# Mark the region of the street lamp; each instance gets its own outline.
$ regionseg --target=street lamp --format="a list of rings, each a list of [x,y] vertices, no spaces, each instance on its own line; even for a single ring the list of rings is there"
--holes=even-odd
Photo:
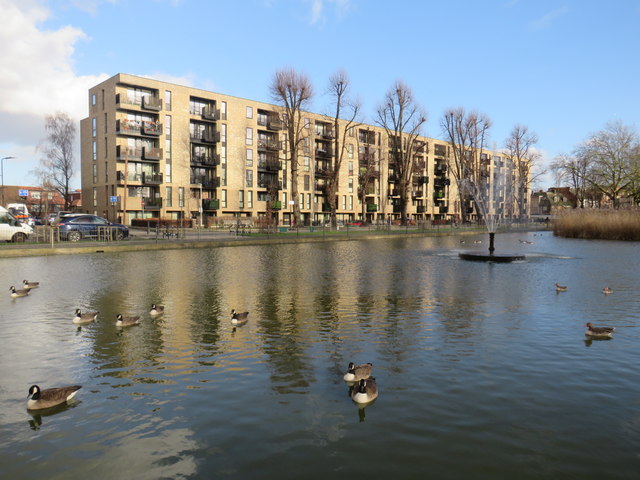
[[[2,157],[0,160],[0,167],[1,187],[2,191],[1,196],[1,203],[3,207],[4,205],[5,200],[4,197],[4,180],[3,167],[3,163],[5,159],[12,159],[16,158],[12,156],[8,156],[6,157]]]
[[[200,228],[204,227],[203,226],[203,205],[202,190],[203,186],[201,182],[198,185],[200,193],[199,196],[199,212]]]

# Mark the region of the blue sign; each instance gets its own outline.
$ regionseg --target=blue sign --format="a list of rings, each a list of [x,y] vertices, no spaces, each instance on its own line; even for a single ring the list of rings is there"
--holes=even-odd
[[[110,202],[114,204],[118,202],[118,197],[116,196],[110,196]]]
[[[26,189],[19,189],[19,196],[22,197],[28,197],[28,190]]]

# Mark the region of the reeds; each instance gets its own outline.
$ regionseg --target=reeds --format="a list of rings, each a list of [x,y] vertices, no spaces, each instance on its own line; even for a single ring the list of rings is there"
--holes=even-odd
[[[554,235],[571,238],[640,241],[640,211],[636,210],[574,210],[557,217],[553,223]]]

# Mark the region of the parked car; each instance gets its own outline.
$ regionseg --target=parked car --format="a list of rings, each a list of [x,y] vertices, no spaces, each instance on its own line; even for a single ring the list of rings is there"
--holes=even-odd
[[[63,217],[58,221],[57,226],[59,227],[61,239],[76,242],[84,238],[112,238],[121,240],[129,236],[129,229],[124,225],[110,222],[102,217],[90,214],[74,214]]]
[[[31,227],[19,221],[10,214],[8,210],[1,206],[0,207],[0,241],[24,242],[33,231]]]
[[[66,211],[60,211],[55,213],[50,214],[49,218],[49,222],[52,226],[53,225],[57,224],[60,220],[61,219],[67,216],[72,215],[72,212]]]

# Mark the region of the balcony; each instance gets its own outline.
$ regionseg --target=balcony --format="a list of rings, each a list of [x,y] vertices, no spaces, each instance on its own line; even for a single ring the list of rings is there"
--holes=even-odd
[[[315,150],[315,156],[321,158],[331,158],[332,156],[332,154],[330,150],[327,150],[318,148],[318,149]]]
[[[217,153],[212,155],[193,155],[191,161],[191,166],[195,166],[214,167],[220,164],[220,157]]]
[[[137,184],[142,183],[142,174],[131,172],[127,175],[122,171],[116,171],[116,178],[118,185],[130,184],[134,183]]]
[[[331,212],[331,206],[327,203],[323,203],[322,206],[322,211],[323,213],[327,213]]]
[[[378,210],[378,205],[376,204],[367,204],[366,212],[377,212]]]
[[[277,140],[265,139],[258,139],[257,146],[258,150],[278,151],[279,149],[279,143]]]
[[[220,119],[220,110],[213,107],[205,107],[202,111],[201,115],[202,119],[212,121],[216,121]]]
[[[438,144],[434,145],[434,154],[435,156],[444,157],[446,156],[446,147],[442,145],[436,145]]]
[[[162,150],[161,148],[153,147],[149,148],[147,147],[143,147],[142,150],[142,158],[146,160],[148,160],[159,161],[162,157]]]
[[[158,210],[162,208],[162,198],[157,197],[142,197],[142,208],[146,210]]]
[[[142,148],[137,148],[128,146],[120,145],[116,145],[116,155],[118,160],[123,161],[134,160],[138,160],[142,158],[143,153]]]
[[[202,205],[203,211],[209,211],[218,210],[220,202],[219,199],[202,199]]]
[[[121,119],[116,121],[116,130],[117,134],[126,135],[134,135],[139,136],[141,133],[141,126],[139,122],[135,121],[130,121],[126,119]]]
[[[265,179],[259,179],[257,183],[258,188],[263,189],[270,189],[274,188],[277,190],[281,190],[282,188],[282,182],[277,180]]]
[[[277,200],[275,201],[271,201],[270,204],[272,210],[281,210],[282,206],[282,205],[281,201]]]
[[[162,101],[158,98],[154,96],[146,96],[142,98],[142,108],[146,110],[156,111],[160,111],[162,107]]]
[[[190,176],[190,182],[192,186],[196,186],[201,185],[203,189],[214,189],[220,187],[220,177],[213,177],[211,178],[203,176]]]
[[[282,169],[282,163],[278,160],[269,160],[267,161],[259,161],[257,165],[258,170],[268,171],[271,172],[276,172]]]
[[[416,208],[417,213],[426,213],[426,206],[422,205],[418,205]]]
[[[148,174],[143,172],[142,175],[142,183],[146,185],[157,185],[162,184],[163,180],[163,176],[162,173],[158,173]]]
[[[276,117],[272,117],[274,118],[269,118],[267,121],[267,127],[269,130],[278,131],[282,130],[283,126],[283,125],[282,121],[278,118]]]
[[[156,136],[160,136],[162,133],[162,126],[159,122],[151,121],[147,121],[142,123],[142,133],[145,135]]]

